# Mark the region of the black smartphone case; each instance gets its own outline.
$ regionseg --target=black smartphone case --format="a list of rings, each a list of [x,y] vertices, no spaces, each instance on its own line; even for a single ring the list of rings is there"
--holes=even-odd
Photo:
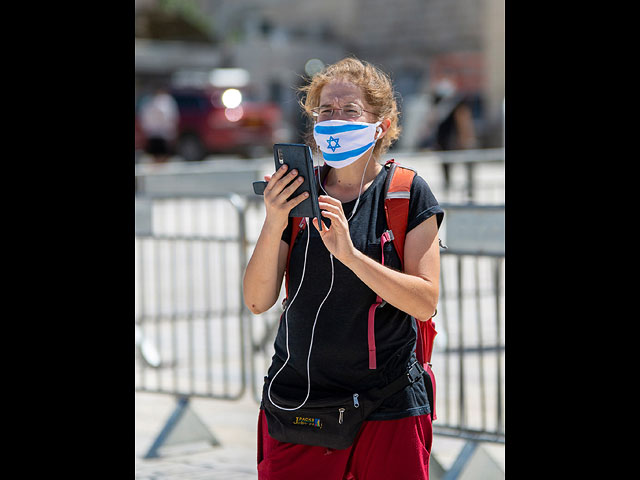
[[[274,159],[276,172],[283,164],[287,165],[287,174],[293,169],[298,169],[298,174],[303,176],[304,181],[289,198],[290,199],[299,195],[305,191],[309,192],[309,197],[304,200],[290,211],[289,217],[318,217],[320,229],[322,229],[322,222],[320,222],[320,213],[318,204],[317,183],[314,175],[312,157],[310,147],[304,144],[274,144]]]
[[[267,185],[267,181],[256,181],[251,185],[253,185],[253,189],[255,194],[260,195],[264,195],[264,191]]]

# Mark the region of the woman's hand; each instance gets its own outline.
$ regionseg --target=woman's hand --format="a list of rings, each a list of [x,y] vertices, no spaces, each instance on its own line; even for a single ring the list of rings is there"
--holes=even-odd
[[[264,199],[266,210],[265,226],[278,230],[281,233],[287,227],[288,221],[288,217],[290,210],[308,197],[308,193],[304,192],[288,201],[287,200],[303,182],[303,176],[297,176],[297,169],[286,174],[287,166],[283,165],[273,176],[265,176],[264,178],[268,183],[264,191]]]
[[[318,231],[324,244],[332,255],[346,265],[353,257],[356,250],[351,240],[350,236],[348,223],[340,201],[330,196],[321,195],[319,197],[319,207],[321,210],[321,215],[331,219],[331,227],[327,227],[323,220],[323,230],[319,231],[318,219],[314,218],[313,223],[315,227]]]

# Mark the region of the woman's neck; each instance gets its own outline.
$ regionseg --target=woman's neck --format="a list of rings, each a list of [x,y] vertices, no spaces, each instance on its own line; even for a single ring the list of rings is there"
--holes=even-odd
[[[358,160],[352,164],[339,169],[331,168],[326,176],[324,186],[328,194],[344,203],[354,200],[358,197],[362,184],[362,193],[366,190],[382,169],[382,166],[372,157],[368,163],[369,157],[369,151]],[[363,178],[363,170],[366,165],[366,171]]]

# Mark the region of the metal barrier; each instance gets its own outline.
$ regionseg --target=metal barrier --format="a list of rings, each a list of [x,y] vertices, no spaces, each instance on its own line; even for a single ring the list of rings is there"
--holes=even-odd
[[[444,235],[448,248],[441,254],[441,273],[438,315],[434,319],[441,338],[436,337],[432,361],[439,386],[436,407],[438,419],[434,424],[434,433],[473,440],[504,443],[504,245],[504,206],[452,205],[442,204],[445,210]]]
[[[136,390],[176,395],[176,408],[144,458],[156,458],[161,447],[187,442],[205,441],[215,446],[219,442],[189,406],[189,397],[203,397],[234,400],[244,396],[247,385],[247,310],[242,300],[242,274],[246,265],[245,202],[237,195],[196,199],[136,198]]]
[[[177,199],[163,187],[162,191],[145,191],[136,201],[136,390],[176,395],[178,402],[176,410],[147,455],[152,458],[163,443],[167,443],[187,409],[189,396],[234,400],[250,393],[256,401],[260,400],[263,379],[273,355],[273,344],[281,313],[281,297],[273,308],[261,315],[252,315],[244,305],[242,294],[242,275],[259,234],[264,217],[264,206],[260,196],[214,195],[209,191],[182,191]],[[440,236],[449,249],[442,250],[440,300],[435,320],[437,332],[432,361],[437,383],[435,434],[465,439],[474,444],[480,441],[504,443],[504,206],[457,205],[442,203],[446,213]],[[461,453],[460,463],[474,451],[472,445]],[[215,445],[215,438],[204,430],[201,437]]]
[[[391,151],[386,154],[386,158],[397,158],[402,164],[417,170],[429,183],[440,201],[490,203],[504,203],[504,178],[505,148],[500,148],[486,149],[441,151]],[[196,163],[188,162],[161,165],[147,164],[136,164],[136,194],[145,194],[152,191],[154,195],[162,194],[167,196],[184,194],[188,196],[212,194],[234,193],[242,195],[252,195],[251,180],[262,180],[262,174],[272,174],[273,159],[269,157],[241,161],[228,157],[212,157],[208,160]],[[449,188],[445,189],[441,167],[444,163],[449,165],[451,179]]]
[[[235,399],[242,397],[246,389],[245,364],[246,312],[242,300],[241,272],[246,264],[246,249],[242,247],[244,243],[244,205],[239,198],[225,197],[196,203],[191,200],[175,200],[137,201],[138,213],[155,211],[153,218],[156,224],[153,232],[139,230],[136,236],[136,323],[139,349],[136,376],[136,389],[147,392],[170,393],[175,395]],[[184,231],[186,224],[197,220],[197,207],[203,208],[207,202],[210,212],[201,218],[210,217],[210,213],[217,210],[217,219],[221,222],[220,233]],[[151,221],[142,222],[148,227]]]
[[[492,148],[490,149],[464,150],[403,152],[398,154],[398,158],[402,159],[402,163],[411,166],[415,160],[419,163],[438,163],[455,168],[459,166],[464,168],[464,180],[461,185],[450,186],[448,191],[444,190],[443,193],[447,195],[452,195],[452,187],[461,192],[465,201],[472,202],[476,202],[483,201],[479,198],[483,192],[479,191],[483,183],[478,177],[478,167],[490,164],[504,164],[505,160],[505,148]],[[504,192],[504,183],[497,186],[500,192]]]

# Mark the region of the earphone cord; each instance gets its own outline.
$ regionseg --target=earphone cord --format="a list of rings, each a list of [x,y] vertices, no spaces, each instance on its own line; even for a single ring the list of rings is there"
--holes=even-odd
[[[309,220],[307,216],[305,220],[307,224],[307,240],[305,250],[303,270],[299,286],[294,296],[291,301],[287,306],[285,313],[286,341],[287,358],[282,366],[274,376],[269,385],[268,392],[268,399],[274,406],[282,410],[292,411],[300,408],[305,404],[309,397],[310,393],[310,357],[312,349],[315,329],[319,314],[322,307],[331,292],[334,280],[334,272],[333,255],[330,255],[331,263],[331,284],[328,292],[318,308],[313,325],[312,329],[310,345],[307,358],[307,376],[308,384],[306,397],[299,406],[292,408],[286,408],[278,405],[271,399],[271,388],[278,374],[284,369],[290,358],[290,354],[288,338],[288,311],[295,300],[299,292],[303,282],[305,274],[308,248],[309,244],[310,232]]]
[[[312,328],[310,344],[307,359],[307,376],[308,384],[306,397],[299,406],[291,408],[282,407],[274,402],[271,397],[271,389],[274,382],[279,373],[285,368],[290,358],[290,354],[288,338],[288,312],[291,306],[294,302],[301,288],[305,275],[308,249],[310,236],[310,229],[309,218],[305,216],[305,220],[307,227],[307,240],[305,250],[302,276],[297,290],[290,303],[287,304],[285,315],[285,333],[287,357],[282,367],[278,370],[269,384],[268,391],[268,399],[276,408],[287,411],[293,411],[301,408],[307,401],[310,395],[310,357],[312,349],[315,329],[320,311],[323,305],[331,293],[334,281],[334,269],[333,256],[330,252],[331,270],[331,282],[329,290],[320,305],[317,311]],[[372,156],[373,151],[373,147],[364,168],[358,197],[350,216],[347,221],[351,220],[356,212],[362,190],[364,178],[368,164]],[[329,195],[324,188],[321,181],[319,181],[320,186],[326,195]]]
[[[374,146],[371,150],[371,152],[363,170],[359,192],[356,202],[352,210],[351,214],[347,220],[348,223],[353,217],[357,209],[362,191],[363,183],[367,168],[368,164],[372,157],[373,151],[375,148],[375,142]],[[328,196],[329,195],[324,188],[321,181],[319,183],[324,193]],[[377,137],[374,141],[377,142]],[[319,218],[318,221],[322,221]]]

